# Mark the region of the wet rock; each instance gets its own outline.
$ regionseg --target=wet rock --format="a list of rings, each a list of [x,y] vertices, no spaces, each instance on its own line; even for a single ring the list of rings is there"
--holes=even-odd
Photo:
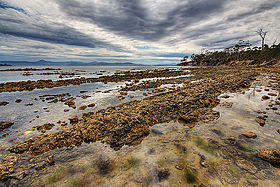
[[[46,124],[39,126],[34,127],[40,132],[45,133],[47,129],[48,130],[50,130],[56,125],[52,123],[46,123]]]
[[[127,91],[121,91],[120,94],[123,95],[127,95]]]
[[[79,110],[84,110],[88,107],[85,105],[83,105],[79,107]]]
[[[95,107],[95,103],[92,103],[87,106],[89,107]]]
[[[256,113],[261,114],[266,114],[266,112],[265,111],[255,110]]]
[[[255,133],[251,132],[246,132],[248,133],[242,133],[241,135],[245,136],[247,138],[257,138],[257,135]]]
[[[272,164],[280,164],[280,150],[274,149],[263,149],[265,150],[261,150],[258,152],[258,156],[264,160]]]
[[[226,99],[230,97],[229,95],[223,95],[219,97],[222,98]]]
[[[69,118],[70,122],[70,124],[74,124],[78,123],[79,120],[77,116],[72,116],[74,117]]]
[[[266,95],[264,95],[263,97],[262,95],[262,100],[266,100],[270,99],[270,97]]]
[[[124,99],[124,97],[123,96],[119,96],[116,98],[120,101]]]
[[[15,122],[9,121],[1,121],[0,124],[0,132],[11,127],[14,123]]]
[[[5,106],[9,104],[9,102],[3,101],[4,102],[0,102],[0,106]]]
[[[69,106],[70,107],[75,109],[76,108],[75,101],[74,99],[67,99],[69,100],[65,101],[65,104]]]
[[[233,102],[224,102],[220,104],[222,106],[227,108],[231,108],[233,104]]]
[[[83,99],[86,99],[90,97],[92,97],[88,95],[84,95],[80,97]]]
[[[277,94],[275,93],[268,93],[269,96],[277,96]]]
[[[19,103],[23,101],[20,99],[15,100],[16,103]]]
[[[261,126],[264,126],[265,124],[265,120],[264,119],[256,118],[256,122]]]

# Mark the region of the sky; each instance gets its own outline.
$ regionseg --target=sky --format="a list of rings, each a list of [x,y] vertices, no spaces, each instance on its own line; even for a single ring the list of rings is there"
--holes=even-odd
[[[182,57],[200,52],[203,47],[209,50],[221,50],[234,44],[241,40],[248,40],[254,45],[261,45],[260,37],[254,32],[261,26],[267,31],[266,44],[280,43],[280,0],[0,0],[0,61],[9,60],[36,61],[41,59],[53,61],[106,62],[130,62],[150,65],[157,64],[177,64]]]

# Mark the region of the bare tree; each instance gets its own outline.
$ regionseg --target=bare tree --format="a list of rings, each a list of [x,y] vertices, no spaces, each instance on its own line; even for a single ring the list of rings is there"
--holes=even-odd
[[[265,30],[261,27],[255,32],[261,37],[262,41],[262,50],[264,49],[264,45],[266,34],[269,32],[265,31],[263,31]]]

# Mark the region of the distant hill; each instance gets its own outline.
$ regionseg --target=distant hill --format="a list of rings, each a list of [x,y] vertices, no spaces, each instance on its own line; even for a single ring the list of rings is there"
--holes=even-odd
[[[136,64],[127,62],[123,63],[116,63],[98,62],[93,62],[87,63],[70,61],[64,62],[55,62],[43,60],[39,60],[39,61],[32,62],[28,61],[0,61],[0,64],[7,64],[15,66],[144,66],[141,64]]]

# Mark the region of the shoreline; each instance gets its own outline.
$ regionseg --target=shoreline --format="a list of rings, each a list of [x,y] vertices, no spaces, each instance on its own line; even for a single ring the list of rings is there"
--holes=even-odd
[[[95,113],[90,112],[84,114],[73,123],[73,127],[67,128],[57,133],[45,134],[33,137],[25,142],[12,147],[8,150],[17,153],[27,152],[29,154],[38,155],[56,148],[69,147],[80,145],[84,142],[86,143],[98,141],[108,144],[115,150],[121,150],[124,145],[134,146],[141,145],[141,142],[152,132],[150,129],[155,125],[180,120],[187,127],[191,129],[196,127],[199,122],[199,124],[217,120],[220,114],[212,110],[215,107],[220,103],[218,96],[223,93],[228,92],[241,92],[245,89],[249,88],[251,84],[260,74],[267,73],[274,76],[278,82],[275,88],[279,89],[279,68],[272,67],[270,68],[253,68],[243,67],[239,69],[226,67],[201,68],[190,69],[193,77],[184,77],[173,80],[177,83],[184,83],[183,87],[178,88],[171,91],[158,94],[143,99],[139,101],[133,101],[98,111]],[[168,83],[172,80],[157,80],[152,83],[142,84],[138,87],[124,87],[121,91],[130,90],[137,90],[160,87],[163,83]],[[199,81],[192,82],[194,79]]]

